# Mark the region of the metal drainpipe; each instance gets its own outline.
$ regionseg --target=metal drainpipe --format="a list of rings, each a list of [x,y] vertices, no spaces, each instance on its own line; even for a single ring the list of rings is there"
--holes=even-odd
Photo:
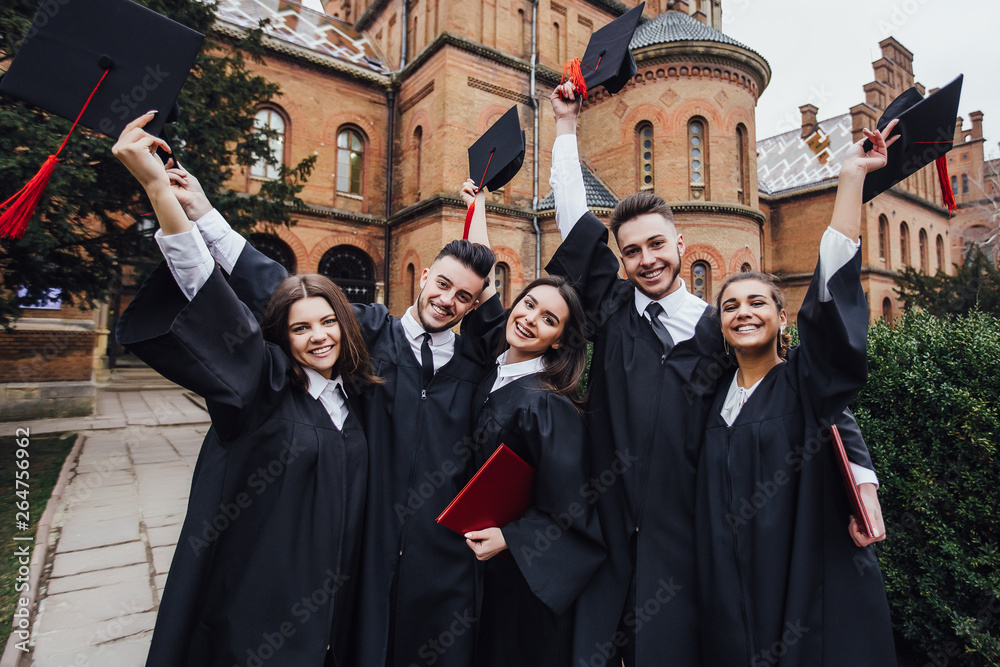
[[[539,106],[536,97],[537,36],[537,12],[538,0],[532,0],[532,32],[530,90],[530,94],[534,115],[533,180],[532,223],[536,239],[535,270],[535,278],[540,277],[541,269],[541,235],[537,213],[539,188],[538,184],[539,172],[539,151],[538,147],[539,123]]]
[[[383,264],[384,284],[384,301],[387,308],[389,306],[390,272],[391,230],[390,220],[392,211],[391,201],[393,186],[393,172],[394,122],[395,90],[391,88],[387,91],[388,125],[387,158],[385,179],[386,183],[385,223],[384,240],[385,247]]]

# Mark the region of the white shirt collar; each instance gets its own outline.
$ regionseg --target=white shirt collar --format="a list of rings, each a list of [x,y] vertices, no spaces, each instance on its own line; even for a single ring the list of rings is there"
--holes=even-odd
[[[545,366],[542,355],[526,361],[507,364],[507,358],[510,350],[508,349],[501,354],[497,359],[497,364],[499,365],[498,378],[517,378],[531,374],[541,372]]]
[[[412,314],[412,312],[415,306],[411,306],[406,311],[401,319],[401,321],[404,331],[411,342],[417,341],[422,334],[429,333],[424,328]],[[455,335],[451,329],[430,334],[431,338],[430,345],[433,347],[444,345],[452,341]]]
[[[339,373],[335,378],[328,380],[316,371],[302,366],[309,381],[308,392],[313,399],[318,399],[325,389],[330,385],[339,386],[346,396],[346,389]]]
[[[682,278],[678,277],[680,281],[680,287],[667,295],[657,300],[663,309],[668,318],[673,317],[680,310],[691,295],[687,289],[686,284]],[[635,297],[635,307],[640,315],[644,315],[647,307],[653,300],[636,288],[634,289]]]

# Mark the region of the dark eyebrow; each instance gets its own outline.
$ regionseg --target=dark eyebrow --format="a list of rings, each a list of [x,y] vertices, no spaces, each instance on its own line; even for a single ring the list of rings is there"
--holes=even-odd
[[[553,318],[557,324],[560,322],[559,318],[552,312],[547,310],[545,313]]]

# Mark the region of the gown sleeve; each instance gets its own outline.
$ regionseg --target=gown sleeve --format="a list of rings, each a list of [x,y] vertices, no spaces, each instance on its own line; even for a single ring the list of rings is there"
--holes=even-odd
[[[580,294],[591,329],[598,329],[616,306],[615,291],[623,281],[618,276],[619,260],[608,245],[608,230],[593,213],[587,212],[575,224],[546,267],[548,274],[563,276],[571,282]]]
[[[597,515],[579,490],[586,484],[588,465],[585,433],[582,418],[567,398],[546,391],[544,396],[518,415],[518,427],[530,450],[535,454],[536,468],[533,506],[519,519],[508,524],[501,529],[512,556],[534,594],[557,614],[563,614],[572,604],[606,556]]]
[[[499,345],[505,334],[506,324],[510,309],[503,309],[499,294],[494,294],[491,298],[463,318],[460,331],[463,338],[472,342],[481,353],[484,359],[493,360],[498,354]]]
[[[249,307],[257,322],[261,322],[268,303],[275,288],[288,277],[286,270],[277,262],[269,258],[247,242],[244,247],[228,279],[229,284],[238,299]]]
[[[860,429],[853,415],[849,409],[845,409],[843,413],[835,421],[841,436],[849,462],[874,471],[874,468],[869,451]]]
[[[829,299],[821,300],[821,266],[819,261],[798,316],[798,325],[800,340],[796,355],[800,386],[816,418],[830,423],[844,410],[864,384],[867,377],[866,343],[869,313],[860,278],[861,252],[860,247],[852,259],[830,276],[827,285]]]
[[[260,328],[248,307],[240,301],[224,278],[221,269],[216,267],[206,283],[189,302],[178,287],[165,264],[161,264],[147,280],[122,316],[116,331],[118,340],[141,359],[168,379],[204,397],[214,426],[221,440],[227,442],[246,429],[251,419],[266,417],[268,400],[287,390],[287,372],[291,362],[280,348],[264,341]]]

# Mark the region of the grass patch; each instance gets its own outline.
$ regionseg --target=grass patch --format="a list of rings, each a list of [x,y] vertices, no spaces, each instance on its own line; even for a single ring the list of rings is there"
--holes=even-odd
[[[28,498],[30,505],[30,528],[27,532],[16,529],[17,502],[21,500],[16,494],[17,489],[23,493],[24,487],[16,488],[17,461],[15,452],[18,448],[17,439],[12,436],[4,438],[0,450],[0,653],[10,636],[12,616],[21,593],[15,590],[19,564],[14,554],[16,548],[21,545],[29,545],[34,549],[34,541],[14,541],[13,536],[36,535],[37,526],[56,483],[61,469],[78,436],[75,432],[34,436],[29,437]]]

